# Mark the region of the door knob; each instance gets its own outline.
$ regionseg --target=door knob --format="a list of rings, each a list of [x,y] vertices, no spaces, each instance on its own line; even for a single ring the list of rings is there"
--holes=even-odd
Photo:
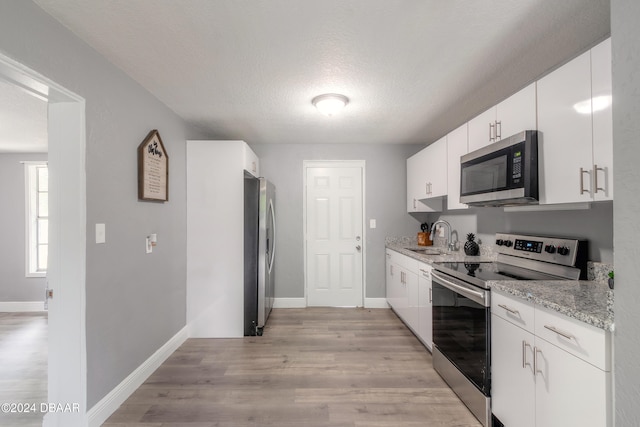
[[[356,248],[359,252],[361,250],[361,246],[359,245],[357,245]]]

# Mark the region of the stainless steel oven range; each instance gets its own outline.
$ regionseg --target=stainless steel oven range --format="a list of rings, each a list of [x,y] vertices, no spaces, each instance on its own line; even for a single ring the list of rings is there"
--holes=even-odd
[[[501,280],[575,280],[586,277],[587,242],[582,240],[498,233],[496,237],[497,260],[493,262],[470,263],[460,262],[435,263],[432,274],[433,334],[433,366],[484,426],[491,426],[491,397],[490,290],[486,282]]]

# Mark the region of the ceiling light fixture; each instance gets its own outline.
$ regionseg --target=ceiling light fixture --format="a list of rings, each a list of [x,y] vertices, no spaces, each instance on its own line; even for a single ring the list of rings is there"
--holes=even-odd
[[[332,116],[340,111],[348,104],[349,100],[346,96],[339,94],[323,94],[313,98],[312,103],[320,112],[328,116]]]

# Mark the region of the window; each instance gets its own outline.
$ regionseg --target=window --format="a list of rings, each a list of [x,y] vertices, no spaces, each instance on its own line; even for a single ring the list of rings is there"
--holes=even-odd
[[[27,215],[26,222],[26,277],[46,277],[48,258],[48,169],[46,162],[25,162],[26,200],[26,211]]]

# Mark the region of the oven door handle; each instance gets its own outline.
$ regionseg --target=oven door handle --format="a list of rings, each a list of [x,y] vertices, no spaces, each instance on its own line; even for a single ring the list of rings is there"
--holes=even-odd
[[[471,288],[462,281],[454,278],[446,278],[442,276],[435,271],[432,271],[432,278],[441,285],[453,291],[458,293],[471,300],[485,307],[489,306],[488,292],[478,291]]]

